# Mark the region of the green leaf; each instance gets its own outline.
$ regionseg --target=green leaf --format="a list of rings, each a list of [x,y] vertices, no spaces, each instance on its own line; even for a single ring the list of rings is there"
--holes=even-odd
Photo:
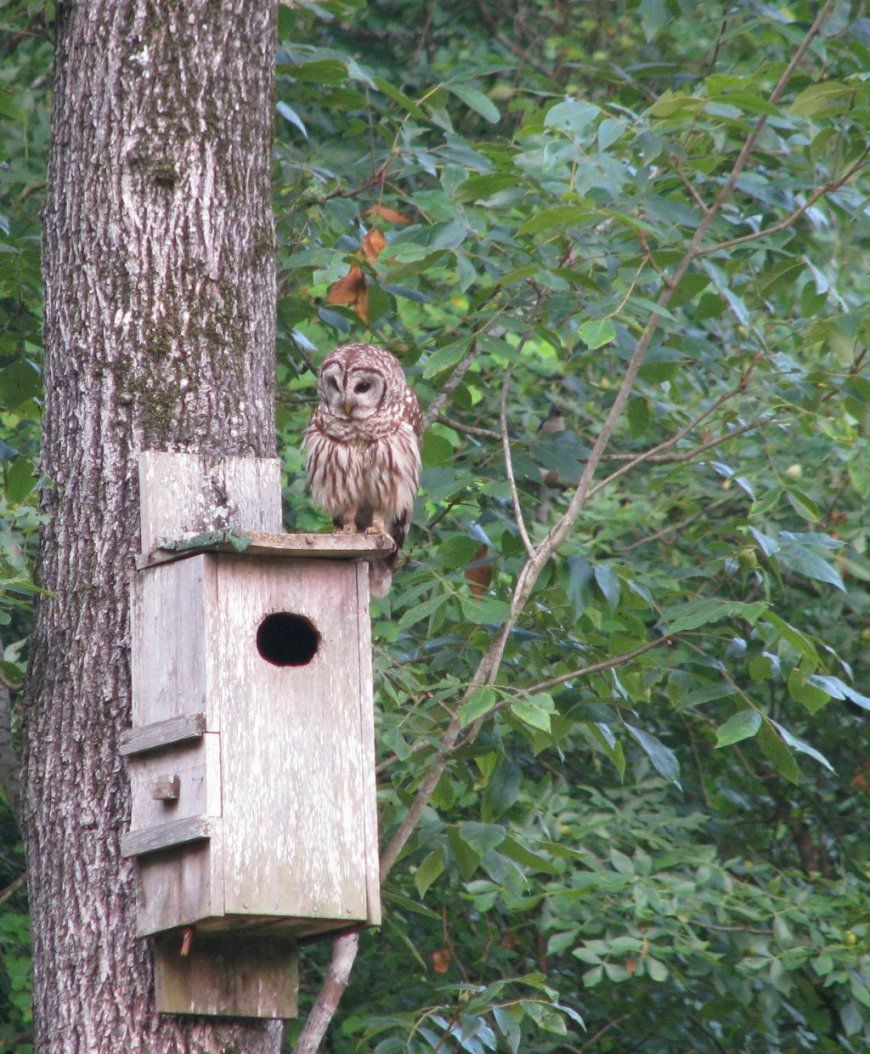
[[[26,359],[20,359],[0,371],[0,405],[11,411],[22,404],[42,394],[42,374],[35,364]]]
[[[508,1046],[510,1054],[519,1054],[522,1035],[520,1024],[524,1016],[524,1011],[518,1003],[501,1007],[493,1006],[493,1017]]]
[[[465,84],[457,83],[447,83],[445,86],[449,92],[455,95],[474,111],[490,123],[495,124],[500,121],[500,114],[498,109],[487,96],[480,91]]]
[[[464,727],[490,711],[496,704],[498,696],[495,690],[490,687],[479,687],[472,692],[468,699],[460,708],[460,716],[461,726]]]
[[[799,668],[793,668],[789,674],[787,683],[790,697],[802,705],[813,715],[828,703],[831,697],[829,693],[816,684],[810,683]]]
[[[383,78],[376,78],[375,83],[378,89],[389,98],[401,106],[412,116],[418,120],[428,122],[427,116],[417,103],[391,84],[389,81]]]
[[[788,487],[785,492],[787,499],[795,511],[803,518],[812,523],[816,523],[821,517],[821,512],[816,504],[804,493],[792,487]]]
[[[870,708],[870,697],[864,695],[837,677],[826,675],[813,674],[806,678],[806,683],[819,688],[824,692],[836,699],[847,699],[866,710]]]
[[[522,776],[521,769],[511,759],[505,759],[495,770],[488,781],[484,795],[482,817],[487,822],[500,818],[518,799]]]
[[[419,604],[411,606],[402,616],[397,625],[399,631],[407,630],[418,622],[428,617],[441,608],[447,602],[448,597],[442,593]]]
[[[613,866],[618,873],[625,875],[635,875],[635,868],[633,862],[627,855],[612,847],[610,853],[610,859]]]
[[[762,717],[758,712],[752,709],[745,709],[735,714],[720,726],[717,730],[717,737],[716,748],[723,747],[756,735],[762,723]]]
[[[597,214],[595,210],[588,207],[575,205],[559,205],[537,211],[517,228],[517,236],[522,236],[556,228],[563,229],[572,225],[595,218]]]
[[[511,704],[511,712],[527,725],[549,733],[551,729],[549,712],[533,702],[525,700],[521,700]]]
[[[781,637],[785,640],[805,658],[813,662],[818,666],[820,662],[819,655],[812,641],[804,634],[788,623],[772,611],[766,611],[763,616],[763,622],[767,623],[777,630]]]
[[[418,867],[414,875],[414,880],[419,896],[424,899],[427,891],[434,881],[445,871],[445,859],[443,849],[439,847],[428,854]]]
[[[595,350],[614,340],[616,336],[616,329],[610,318],[588,320],[579,327],[578,335],[590,350]]]
[[[495,173],[480,175],[472,175],[458,186],[453,197],[459,202],[468,202],[484,200],[502,191],[517,188],[517,178],[515,174]]]
[[[791,751],[778,733],[770,723],[764,722],[758,735],[758,741],[763,753],[776,771],[790,782],[797,785],[799,781],[799,771],[797,763]]]
[[[18,457],[7,469],[5,475],[5,490],[8,501],[13,505],[23,502],[34,490],[36,486],[35,467],[34,463],[29,457]]]
[[[656,771],[665,779],[678,785],[680,772],[679,765],[676,755],[655,736],[631,725],[626,722],[626,727],[647,755]]]
[[[546,1031],[559,1035],[567,1035],[567,1029],[563,1017],[550,1003],[528,1000],[522,1000],[521,1005],[528,1015],[539,1027]]]
[[[485,853],[498,846],[504,841],[506,834],[505,828],[499,825],[478,823],[473,821],[457,824],[456,829],[462,842],[475,854],[478,859],[482,858]]]
[[[500,852],[517,863],[533,871],[552,875],[559,874],[559,869],[549,858],[528,849],[509,835],[500,846]]]
[[[688,303],[701,293],[710,283],[710,277],[697,273],[691,273],[684,276],[674,291],[668,303],[669,308],[673,309]]]
[[[843,112],[848,109],[852,102],[854,91],[852,87],[836,80],[831,80],[821,84],[812,85],[801,92],[791,105],[789,112],[796,115],[809,117],[832,116]]]
[[[794,540],[781,546],[774,559],[783,566],[812,579],[832,585],[846,593],[845,586],[838,570],[824,559],[815,549]]]
[[[460,361],[469,349],[471,342],[470,338],[466,337],[448,344],[436,350],[428,356],[424,366],[423,375],[424,379],[429,379],[454,366]]]
[[[804,741],[795,736],[779,723],[771,721],[779,733],[782,739],[788,746],[797,751],[805,754],[811,757],[833,773],[835,772],[834,768],[825,756]]]
[[[647,43],[651,42],[666,24],[669,18],[665,0],[641,0],[639,8],[641,23]]]
[[[600,112],[598,107],[591,104],[572,99],[568,99],[553,106],[547,113],[544,123],[545,127],[559,130],[575,137],[589,126]]]
[[[464,596],[459,599],[463,615],[469,621],[483,625],[494,625],[502,623],[507,619],[510,613],[510,606],[507,602],[488,597],[474,599]]]
[[[675,92],[667,89],[650,109],[650,114],[657,118],[669,118],[681,113],[688,115],[699,112],[704,107],[704,100],[692,96],[685,93]]]
[[[595,564],[593,570],[596,583],[607,601],[611,611],[615,611],[618,605],[621,587],[619,578],[613,568],[604,564]]]
[[[346,75],[346,67],[340,60],[332,58],[322,58],[295,64],[292,68],[292,74],[296,80],[320,85],[337,86],[344,82]]]
[[[667,610],[664,616],[669,633],[679,633],[730,617],[743,618],[753,626],[769,606],[761,601],[749,603],[723,600],[718,598],[707,598],[683,603]]]
[[[308,133],[302,120],[293,108],[283,101],[277,102],[277,110],[281,116],[300,131],[304,138],[308,139]]]
[[[660,983],[665,981],[668,976],[668,969],[666,965],[660,961],[650,956],[644,960],[646,968],[648,974],[652,980]]]

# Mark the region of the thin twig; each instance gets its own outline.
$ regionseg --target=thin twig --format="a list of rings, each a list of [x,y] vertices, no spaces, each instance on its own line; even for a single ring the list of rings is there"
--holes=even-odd
[[[437,421],[461,433],[478,438],[484,438],[498,441],[501,438],[499,432],[494,430],[465,424],[457,421],[442,414],[438,414]]]
[[[754,430],[762,424],[769,423],[773,418],[767,414],[763,414],[747,424],[735,429],[730,432],[707,441],[688,451],[678,454],[652,458],[640,453],[634,460],[625,463],[590,489],[589,497],[593,496],[639,464],[651,459],[659,463],[684,463],[732,439]],[[673,445],[669,440],[667,445]]]
[[[786,229],[791,226],[822,197],[840,188],[852,178],[863,166],[870,149],[868,147],[861,156],[842,177],[815,189],[803,204],[782,220],[763,229],[700,248],[697,255],[705,255],[731,248],[735,246],[763,238]]]
[[[0,893],[0,905],[4,904],[10,898],[27,882],[27,872],[25,871],[20,875]]]
[[[622,1014],[606,1024],[584,1042],[582,1046],[576,1049],[579,1054],[586,1051],[601,1037],[617,1025],[635,1013],[633,1010]]]
[[[454,368],[450,376],[442,386],[440,392],[431,402],[423,415],[422,424],[423,430],[428,429],[438,417],[442,409],[454,391],[462,381],[466,373],[481,352],[478,338],[485,329],[493,323],[494,318],[490,318],[474,327],[472,342],[469,350]],[[500,291],[500,286],[494,285],[480,306],[496,297]]]
[[[568,673],[542,681],[525,689],[525,693],[532,694],[543,691],[581,677],[611,669],[629,662],[635,658],[663,645],[669,645],[677,638],[673,635],[667,635],[639,647],[606,660],[579,668]],[[510,705],[510,701],[505,701],[506,705]]]
[[[692,182],[684,173],[682,159],[673,155],[673,169],[680,181],[697,205],[703,214],[707,213],[710,207],[703,200]]]
[[[507,427],[507,421],[506,402],[510,379],[510,369],[506,369],[504,374],[500,400],[500,420],[501,440],[505,463],[505,469],[511,493],[516,524],[527,553],[530,557],[534,557],[534,548],[530,539],[525,523],[514,473],[510,443]]]
[[[643,545],[662,539],[673,532],[681,530],[702,517],[707,516],[714,510],[729,502],[731,498],[723,498],[709,506],[705,506],[701,509],[677,523],[669,525],[626,546],[620,547],[617,551],[627,553]]]

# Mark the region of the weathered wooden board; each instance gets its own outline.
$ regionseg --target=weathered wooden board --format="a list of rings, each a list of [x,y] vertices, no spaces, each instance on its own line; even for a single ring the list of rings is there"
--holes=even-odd
[[[208,676],[222,700],[222,781],[226,914],[282,915],[353,921],[368,920],[367,866],[370,853],[368,826],[372,804],[371,725],[364,737],[361,710],[371,707],[371,699],[360,700],[357,565],[343,561],[261,561],[219,556],[218,605],[211,611],[208,637],[216,643]],[[320,648],[310,663],[303,666],[275,666],[261,657],[256,644],[257,629],[265,615],[284,611],[309,618],[321,635]]]
[[[367,564],[356,564],[358,639],[358,673],[359,679],[358,700],[360,723],[360,748],[363,754],[361,763],[363,783],[361,801],[361,811],[365,827],[366,853],[366,878],[368,923],[380,926],[381,914],[379,868],[380,867],[377,822],[377,800],[371,635],[369,612],[369,576]]]
[[[160,937],[156,942],[156,1003],[158,1010],[169,1013],[260,1018],[288,1018],[297,1016],[298,956],[294,944],[285,938],[259,938],[249,935],[235,937],[224,935],[218,938],[198,934],[188,955],[180,956],[181,935],[176,933]]]
[[[185,715],[206,713],[206,728],[216,731],[218,718],[218,700],[208,697],[205,670],[205,609],[214,603],[216,592],[215,566],[210,556],[194,556],[171,567],[156,567],[146,573],[135,574],[131,589],[132,619],[131,647],[133,736],[141,728]]]
[[[205,730],[206,722],[204,713],[194,713],[155,722],[122,733],[119,753],[123,756],[139,755],[172,745],[200,738]]]
[[[186,533],[231,529],[243,529],[278,533],[282,525],[279,460],[242,457],[215,459],[187,453],[171,453],[151,450],[139,455],[139,477],[142,554],[148,554],[164,540],[178,537]]]
[[[140,557],[137,564],[139,570],[204,552],[224,552],[242,555],[273,558],[318,557],[332,559],[372,559],[386,557],[396,548],[389,535],[341,534],[294,534],[235,530],[185,534],[178,537],[165,540],[157,549]]]
[[[213,825],[207,817],[189,817],[184,819],[172,820],[162,824],[136,831],[131,831],[121,835],[121,855],[125,857],[141,856],[147,854],[197,841],[210,839]]]

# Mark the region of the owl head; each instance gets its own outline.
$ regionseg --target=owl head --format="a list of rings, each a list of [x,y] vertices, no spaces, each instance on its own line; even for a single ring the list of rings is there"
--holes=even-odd
[[[405,385],[403,373],[399,364],[392,354],[380,348],[366,344],[348,344],[338,348],[329,355],[321,367],[318,382],[318,395],[331,414],[337,418],[352,421],[362,421],[373,416],[386,404],[397,398]]]

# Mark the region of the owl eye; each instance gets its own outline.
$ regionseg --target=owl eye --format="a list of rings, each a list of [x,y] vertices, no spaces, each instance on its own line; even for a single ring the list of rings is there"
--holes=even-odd
[[[371,387],[371,382],[364,381],[357,384],[354,389],[355,393],[361,394],[367,392]]]

